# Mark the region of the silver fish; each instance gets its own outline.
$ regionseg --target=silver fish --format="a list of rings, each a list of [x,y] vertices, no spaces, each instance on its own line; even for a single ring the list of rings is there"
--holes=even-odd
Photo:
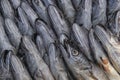
[[[50,17],[51,21],[53,25],[53,27],[58,37],[61,35],[59,34],[66,33],[64,34],[69,35],[69,29],[68,25],[65,20],[63,16],[62,18],[62,14],[60,14],[58,8],[52,5],[51,4],[48,8],[48,13]],[[55,16],[56,16],[56,17],[55,18]]]
[[[25,2],[22,2],[21,5],[22,10],[23,9],[26,14],[28,19],[32,25],[33,29],[34,28],[36,19],[38,18],[38,16],[35,11],[31,8],[29,4]]]
[[[36,45],[39,51],[42,58],[43,58],[47,65],[49,65],[50,61],[49,62],[49,57],[47,53],[47,51],[45,47],[44,42],[41,36],[42,35],[37,35],[36,40]]]
[[[111,64],[107,56],[106,55],[106,54],[98,41],[98,40],[95,39],[95,37],[93,29],[91,29],[89,35],[90,42],[91,48],[93,52],[93,56],[94,54],[95,59],[97,62],[104,70],[109,79],[110,80],[119,80],[120,78],[119,74],[117,72]]]
[[[41,35],[42,38],[46,49],[48,48],[49,44],[54,42],[54,40],[51,35],[52,35],[54,34],[50,34],[49,29],[48,29],[46,24],[39,20],[37,20],[36,23],[36,29],[38,34]]]
[[[20,20],[18,20],[19,27],[18,25],[18,27],[20,31],[23,35],[33,36],[34,32],[34,31],[31,26],[27,18],[25,13],[21,7],[18,7],[17,11],[18,9],[18,15]]]
[[[116,41],[112,38],[110,36],[102,27],[97,25],[95,28],[95,33],[101,42],[103,46],[106,51],[109,58],[114,67],[117,71],[118,72],[120,73],[120,57],[119,53],[120,53],[119,49],[120,49],[119,43],[115,42]]]
[[[48,7],[50,5],[56,5],[55,0],[42,0],[46,7]]]
[[[60,58],[60,50],[56,47],[55,43],[51,43],[49,47],[49,51],[48,55],[49,53],[50,64],[50,68],[56,80],[69,80],[69,78],[67,72],[64,67],[65,67],[63,63],[64,63],[62,60],[61,56]]]
[[[50,71],[48,65],[47,67],[47,63],[46,65],[42,58],[39,54],[40,54],[38,50],[37,49],[37,48],[30,38],[26,36],[25,35],[22,39],[21,47],[25,55],[25,61],[29,70],[30,73],[34,80],[54,80],[54,79]]]
[[[13,50],[14,52],[15,49],[10,43],[4,29],[4,24],[3,26],[4,22],[1,20],[3,20],[1,16],[0,18],[0,45],[1,43],[0,48],[0,52],[4,51],[5,50]]]
[[[24,67],[22,63],[18,57],[12,54],[10,60],[10,64],[12,72],[14,76],[14,79],[17,80],[32,80],[28,72],[25,67]]]
[[[11,74],[10,67],[10,55],[11,55],[10,51],[6,50],[1,53],[0,54],[0,80],[7,80],[8,79],[9,80],[13,80],[13,75]],[[5,59],[5,57],[6,57],[6,58]]]
[[[72,32],[74,33],[72,33],[74,36],[74,38],[77,43],[79,47],[82,51],[87,57],[88,59],[92,61],[93,60],[91,54],[90,48],[89,44],[88,37],[87,33],[85,33],[85,30],[77,24],[75,22],[72,27]]]
[[[14,8],[15,9],[16,9],[20,6],[21,2],[21,0],[9,0]]]
[[[10,41],[13,46],[17,49],[18,49],[21,39],[22,36],[19,31],[17,27],[17,26],[12,19],[6,18],[5,21],[5,30]]]
[[[56,0],[58,3],[59,8],[63,11],[63,15],[64,14],[66,19],[71,23],[73,23],[74,22],[75,14],[76,13],[71,1],[72,0]]]
[[[3,14],[5,18],[9,18],[14,19],[15,17],[14,11],[9,1],[7,0],[2,0],[0,1],[1,5]]]
[[[92,7],[93,5],[92,12],[92,20],[93,26],[94,26],[98,24],[105,25],[107,20],[106,10],[107,8],[107,1],[105,0],[93,0],[93,2]]]
[[[88,30],[90,30],[90,29],[92,26],[91,18],[92,8],[92,0],[83,0],[82,3],[82,4],[78,12],[76,17],[76,21],[75,22],[80,25],[83,25],[84,28]]]
[[[66,64],[68,65],[68,69],[69,68],[76,79],[74,80],[108,80],[106,76],[102,70],[95,65],[88,61],[86,57],[81,52],[77,46],[78,45],[72,44],[74,43],[69,42],[69,39],[64,41],[64,45],[62,44],[61,43],[60,48],[62,52],[61,54],[62,54],[64,59],[65,59]]]
[[[41,0],[32,0],[33,6],[34,6],[37,13],[41,19],[45,21],[49,26],[50,24],[49,17],[47,13],[47,8],[43,3]]]

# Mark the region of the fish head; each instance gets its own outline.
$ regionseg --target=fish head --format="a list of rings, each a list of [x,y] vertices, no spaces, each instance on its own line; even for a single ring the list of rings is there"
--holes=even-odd
[[[78,46],[71,41],[66,37],[64,41],[63,39],[64,44],[61,44],[60,46],[63,58],[64,58],[67,64],[71,69],[72,67],[71,71],[72,69],[76,71],[77,71],[78,74],[80,70],[82,70],[90,68],[90,65],[86,57],[83,55]]]

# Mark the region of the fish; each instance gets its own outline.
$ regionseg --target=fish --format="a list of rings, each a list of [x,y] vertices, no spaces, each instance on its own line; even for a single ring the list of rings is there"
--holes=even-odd
[[[2,0],[0,1],[2,12],[5,18],[10,18],[14,20],[15,16],[14,10],[13,9],[9,1],[10,0]]]
[[[36,40],[36,44],[37,48],[39,51],[41,56],[47,65],[49,65],[50,61],[49,63],[49,58],[47,48],[46,50],[44,43],[43,45],[44,42],[42,37],[40,36],[42,35],[37,35]]]
[[[8,50],[4,50],[4,51],[0,53],[0,80],[8,80],[6,79],[11,80],[13,80],[13,75],[11,74],[10,65],[10,60],[11,52]]]
[[[58,49],[55,43],[51,43],[49,46],[49,51],[48,51],[50,62],[50,67],[51,71],[54,76],[56,80],[69,80],[69,77],[67,73],[68,73],[66,69],[64,68],[65,66],[63,61],[60,55],[60,52],[59,47]]]
[[[1,43],[0,48],[0,53],[4,51],[4,50],[8,50],[17,51],[15,49],[11,44],[5,32],[4,25],[4,21],[1,15],[0,16],[0,45]]]
[[[71,0],[56,0],[56,1],[58,4],[58,6],[61,10],[65,16],[66,19],[72,24],[74,21],[76,11],[75,10],[72,4]]]
[[[66,35],[70,35],[69,32],[70,31],[67,23],[65,20],[65,19],[62,15],[62,13],[61,15],[59,11],[61,11],[56,7],[54,5],[50,5],[48,8],[48,13],[50,17],[51,23],[53,24],[53,28],[55,31],[57,35],[58,38],[60,35],[60,34],[65,33]],[[56,16],[56,17],[55,18],[55,16]]]
[[[72,32],[74,39],[74,40],[81,50],[86,56],[89,60],[93,61],[93,58],[92,57],[90,48],[89,43],[88,36],[86,32],[83,27],[79,26],[78,24],[74,23],[72,26]]]
[[[22,2],[21,5],[22,10],[23,9],[27,16],[27,17],[31,24],[34,30],[34,28],[36,19],[38,19],[38,15],[37,14],[32,8],[33,7],[29,7],[31,6],[26,2]]]
[[[5,30],[11,44],[17,49],[19,48],[19,43],[20,45],[22,35],[21,35],[20,31],[19,31],[17,26],[13,20],[8,18],[5,18]]]
[[[37,34],[41,35],[42,38],[46,49],[48,49],[49,44],[54,42],[55,39],[51,36],[54,34],[50,34],[50,31],[45,23],[40,20],[37,20],[36,23],[36,28]]]
[[[38,50],[37,49],[36,45],[34,43],[29,37],[25,36],[23,36],[21,44],[21,48],[25,55],[25,62],[27,65],[29,71],[34,80],[54,80],[54,79],[51,73],[49,68],[42,58],[39,54],[40,54]]]
[[[14,79],[17,80],[32,80],[32,79],[29,74],[27,70],[20,60],[16,55],[13,55],[16,53],[11,53],[10,61],[10,65]]]
[[[83,26],[85,29],[89,31],[91,29],[92,25],[91,19],[92,17],[91,18],[92,10],[92,0],[82,0],[81,6],[79,10],[76,14],[76,16],[75,23],[76,23]]]
[[[73,43],[74,42],[68,41],[70,40],[69,38],[67,39],[66,40],[67,36],[64,41],[64,44],[60,44],[60,47],[61,53],[68,67],[75,78],[75,80],[108,80],[104,72],[98,67],[94,64],[89,61],[88,60],[83,54],[80,50],[78,46]]]
[[[93,26],[97,26],[95,25],[100,24],[104,26],[105,26],[105,25],[107,21],[107,17],[106,13],[107,7],[107,1],[105,0],[93,0],[92,5],[92,22]]]
[[[44,23],[48,23],[46,24],[51,25],[50,20],[49,22],[49,17],[47,12],[47,8],[43,3],[41,0],[32,0],[33,7],[34,7],[36,12],[40,18],[44,21],[46,22]]]
[[[115,38],[113,38],[109,35],[107,31],[103,30],[105,29],[100,26],[98,24],[95,28],[95,34],[98,38],[103,46],[105,50],[106,51],[110,61],[115,69],[116,69],[117,72],[120,73],[120,57],[119,52],[120,54],[119,50],[120,48],[119,43],[118,43],[113,39]]]
[[[20,6],[21,2],[21,0],[10,0],[11,3],[14,8],[15,9],[16,9]]]
[[[25,13],[21,7],[19,7],[17,8],[19,19],[17,19],[18,27],[22,35],[27,35],[32,37],[33,36],[35,32],[29,22]]]
[[[101,45],[95,37],[96,37],[94,33],[94,31],[95,30],[91,29],[89,35],[90,45],[95,59],[101,68],[103,68],[103,69],[108,77],[109,79],[110,80],[119,80],[120,78],[119,74],[118,73],[114,68],[110,62],[104,50],[103,49],[102,45]]]
[[[37,34],[40,36],[40,35],[43,41],[44,44],[44,48],[45,48],[46,52],[44,53],[43,58],[45,61],[49,65],[48,47],[49,47],[49,44],[55,42],[56,40],[55,36],[54,36],[54,33],[52,35],[50,29],[48,29],[47,25],[43,22],[41,20],[38,20],[36,21],[36,30],[37,30]],[[39,45],[39,43],[37,45]],[[53,36],[54,36],[54,37]]]

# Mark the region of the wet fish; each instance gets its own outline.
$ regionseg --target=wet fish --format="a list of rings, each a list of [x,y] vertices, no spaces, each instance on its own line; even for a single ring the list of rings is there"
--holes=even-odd
[[[26,14],[28,19],[32,25],[33,29],[34,28],[36,19],[38,18],[38,16],[35,11],[31,8],[29,4],[25,2],[22,2],[21,5],[22,10],[23,9]]]
[[[21,47],[25,55],[25,61],[29,70],[30,73],[34,80],[54,80],[54,79],[49,69],[49,68],[45,63],[39,54],[40,54],[35,45],[29,37],[24,36],[22,39]]]
[[[55,0],[42,0],[46,7],[48,7],[50,5],[56,5]]]
[[[41,0],[32,0],[33,6],[34,6],[36,11],[40,18],[44,21],[49,25],[51,25],[49,19],[49,17],[47,13],[47,8],[43,3]]]
[[[50,29],[48,29],[47,25],[41,21],[39,20],[37,20],[36,23],[36,28],[38,35],[40,35],[43,40],[44,46],[46,50],[46,54],[45,52],[43,58],[48,65],[49,65],[49,61],[48,50],[49,44],[54,42],[54,41],[57,39],[52,36],[54,36],[54,32],[53,34],[50,33]],[[38,43],[38,45],[39,45],[39,44]]]
[[[10,0],[1,0],[0,2],[1,4],[2,12],[5,18],[10,18],[14,20],[15,16],[14,11],[9,1]]]
[[[59,8],[60,8],[65,16],[66,19],[71,23],[73,23],[74,22],[75,14],[76,13],[71,1],[72,0],[56,0],[58,3]]]
[[[90,30],[90,29],[92,26],[91,18],[92,8],[92,0],[82,0],[81,6],[78,12],[76,17],[76,21],[75,21],[77,24],[82,25],[85,29]]]
[[[31,36],[33,36],[34,32],[34,31],[31,26],[27,18],[25,13],[21,7],[18,7],[17,11],[18,10],[19,21],[18,19],[18,27],[21,33],[21,34]]]
[[[89,37],[91,48],[93,52],[94,57],[97,62],[104,70],[109,79],[110,80],[119,80],[120,78],[119,74],[117,72],[111,64],[107,56],[106,55],[106,54],[103,49],[102,46],[102,44],[101,46],[97,39],[95,39],[95,37],[93,29],[91,29],[89,35]]]
[[[72,33],[74,36],[75,41],[78,45],[79,47],[86,56],[88,59],[92,61],[93,60],[91,54],[89,43],[88,39],[88,35],[87,34],[83,28],[84,27],[80,27],[78,24],[74,23],[72,27]]]
[[[24,67],[22,63],[18,57],[12,54],[10,60],[10,64],[13,75],[15,80],[32,80],[28,72],[25,67]]]
[[[68,66],[68,68],[69,68],[76,79],[74,80],[108,80],[106,76],[102,70],[90,62],[88,60],[79,49],[74,43],[69,42],[69,39],[65,39],[64,41],[64,45],[62,44],[61,43],[60,48],[62,52],[61,54],[62,54],[65,61]]]
[[[97,25],[98,24],[105,25],[107,20],[106,10],[107,8],[107,1],[105,0],[93,0],[92,9],[92,22],[93,26]]]
[[[0,48],[0,53],[4,51],[5,50],[13,50],[14,52],[15,49],[10,43],[4,29],[4,22],[1,16],[0,17],[0,45],[1,43]]]
[[[55,43],[51,43],[49,47],[49,51],[48,55],[49,53],[50,64],[50,68],[56,80],[69,80],[69,78],[67,72],[64,67],[66,66],[64,66],[64,62],[63,62],[61,57],[60,56],[60,50],[56,47]]]
[[[103,46],[106,51],[109,58],[114,67],[117,71],[118,72],[120,73],[120,54],[119,56],[120,50],[119,52],[120,47],[118,43],[117,44],[113,38],[110,38],[110,36],[102,27],[97,25],[95,28],[95,33],[101,42]]]
[[[13,80],[13,77],[10,70],[10,55],[11,55],[10,51],[5,50],[5,52],[4,50],[1,54],[0,52],[0,80]],[[6,58],[5,59],[5,57],[6,57]]]
[[[39,51],[42,58],[43,58],[47,65],[49,65],[50,61],[49,63],[49,56],[45,47],[43,39],[40,35],[37,35],[36,40],[36,45]]]
[[[17,49],[18,49],[19,45],[20,44],[22,35],[20,33],[18,29],[16,24],[15,23],[12,19],[6,18],[5,21],[5,30],[8,37],[12,45]]]
[[[69,29],[68,25],[65,20],[63,16],[62,15],[61,13],[60,15],[58,8],[52,5],[51,4],[48,8],[48,13],[50,17],[51,21],[53,25],[53,27],[58,37],[61,35],[59,34],[66,33],[64,34],[69,35]],[[55,18],[55,16],[56,16],[56,17]]]
[[[21,2],[21,0],[10,0],[11,3],[14,8],[15,9],[16,9],[20,6]]]
[[[54,34],[50,34],[49,29],[48,29],[46,24],[43,22],[39,20],[37,20],[36,23],[36,30],[39,35],[41,35],[42,38],[46,49],[48,49],[49,44],[54,42],[54,40],[51,35],[52,35]]]

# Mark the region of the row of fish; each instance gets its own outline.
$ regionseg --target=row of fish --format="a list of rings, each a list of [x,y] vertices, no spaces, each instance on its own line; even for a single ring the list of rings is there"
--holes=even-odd
[[[0,0],[0,80],[120,80],[120,47],[119,43],[120,29],[120,21],[119,23],[120,15],[119,7],[120,1],[118,0]]]

